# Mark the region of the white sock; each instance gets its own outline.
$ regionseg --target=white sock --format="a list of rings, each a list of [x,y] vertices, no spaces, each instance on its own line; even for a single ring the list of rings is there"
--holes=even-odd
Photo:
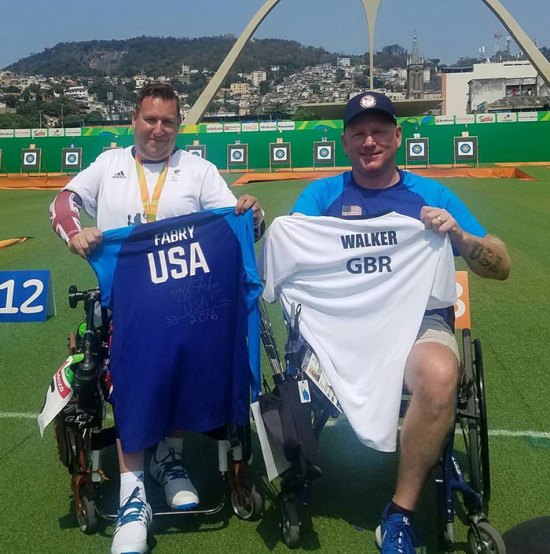
[[[137,486],[138,490],[137,496],[146,503],[146,494],[144,484],[144,471],[135,471],[133,472],[125,472],[120,474],[120,505],[122,506],[132,494]]]
[[[156,454],[156,459],[161,460],[166,457],[169,453],[170,449],[173,449],[175,453],[181,454],[183,450],[184,437],[166,437],[164,440],[160,441],[157,447]]]

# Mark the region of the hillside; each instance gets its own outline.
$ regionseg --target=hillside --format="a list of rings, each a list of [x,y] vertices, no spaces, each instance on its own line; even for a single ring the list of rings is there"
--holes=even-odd
[[[204,37],[191,39],[167,37],[141,37],[124,40],[99,40],[59,43],[53,47],[19,60],[3,69],[22,74],[42,74],[49,77],[62,76],[85,76],[96,77],[109,75],[127,77],[143,72],[150,75],[170,75],[179,74],[182,64],[199,69],[216,70],[237,39],[231,35],[214,37]],[[320,48],[302,46],[299,42],[277,39],[252,40],[246,47],[233,68],[233,72],[245,72],[257,69],[267,69],[274,65],[280,66],[291,72],[307,66],[330,62],[334,63],[337,55]]]

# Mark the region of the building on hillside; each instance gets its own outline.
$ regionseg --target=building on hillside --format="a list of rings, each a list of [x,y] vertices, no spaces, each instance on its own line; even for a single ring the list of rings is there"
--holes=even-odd
[[[231,83],[230,88],[231,94],[234,95],[238,95],[249,94],[250,88],[250,84],[245,82],[234,82],[236,83]]]
[[[459,68],[450,67],[443,70],[441,76],[443,102],[442,107],[442,115],[464,115],[468,113],[482,112],[486,110],[488,106],[500,100],[508,98],[519,97],[519,101],[511,102],[517,108],[513,111],[521,111],[522,99],[526,109],[532,109],[533,102],[528,99],[550,95],[550,91],[530,62],[522,61],[509,61],[498,63],[485,63],[475,64],[471,67]]]
[[[338,56],[337,59],[337,68],[342,68],[342,69],[351,67],[351,59],[348,57]]]
[[[77,103],[87,103],[89,99],[88,89],[83,86],[71,86],[65,90],[64,95],[69,98],[73,100]]]
[[[250,76],[250,79],[254,87],[259,87],[260,83],[266,80],[267,80],[267,74],[266,72],[261,70],[256,70],[258,71],[253,71]]]
[[[181,69],[180,75],[177,78],[181,83],[185,85],[189,85],[191,82],[191,67],[184,64],[182,64]]]
[[[144,73],[136,75],[133,78],[135,85],[135,92],[139,91],[140,90],[146,85],[149,80],[147,76]]]

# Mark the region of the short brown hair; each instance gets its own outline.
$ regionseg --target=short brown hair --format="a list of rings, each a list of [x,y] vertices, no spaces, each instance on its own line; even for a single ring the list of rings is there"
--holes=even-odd
[[[178,120],[181,120],[181,114],[180,101],[179,97],[171,85],[167,83],[155,82],[150,82],[143,87],[138,93],[136,101],[135,112],[139,112],[143,100],[148,97],[155,98],[160,98],[166,101],[175,100],[176,102]]]

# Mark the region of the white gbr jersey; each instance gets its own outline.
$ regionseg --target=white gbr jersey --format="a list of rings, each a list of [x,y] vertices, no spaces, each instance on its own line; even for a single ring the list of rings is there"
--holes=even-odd
[[[454,305],[456,298],[454,258],[448,237],[425,229],[424,224],[413,218],[392,212],[372,219],[350,220],[329,217],[287,216],[276,218],[267,232],[261,258],[260,270],[265,281],[264,298],[271,303],[280,297],[284,311],[290,313],[291,303],[301,304],[300,332],[315,351],[345,413],[360,442],[381,451],[395,451],[399,410],[406,359],[414,343],[425,311]]]

